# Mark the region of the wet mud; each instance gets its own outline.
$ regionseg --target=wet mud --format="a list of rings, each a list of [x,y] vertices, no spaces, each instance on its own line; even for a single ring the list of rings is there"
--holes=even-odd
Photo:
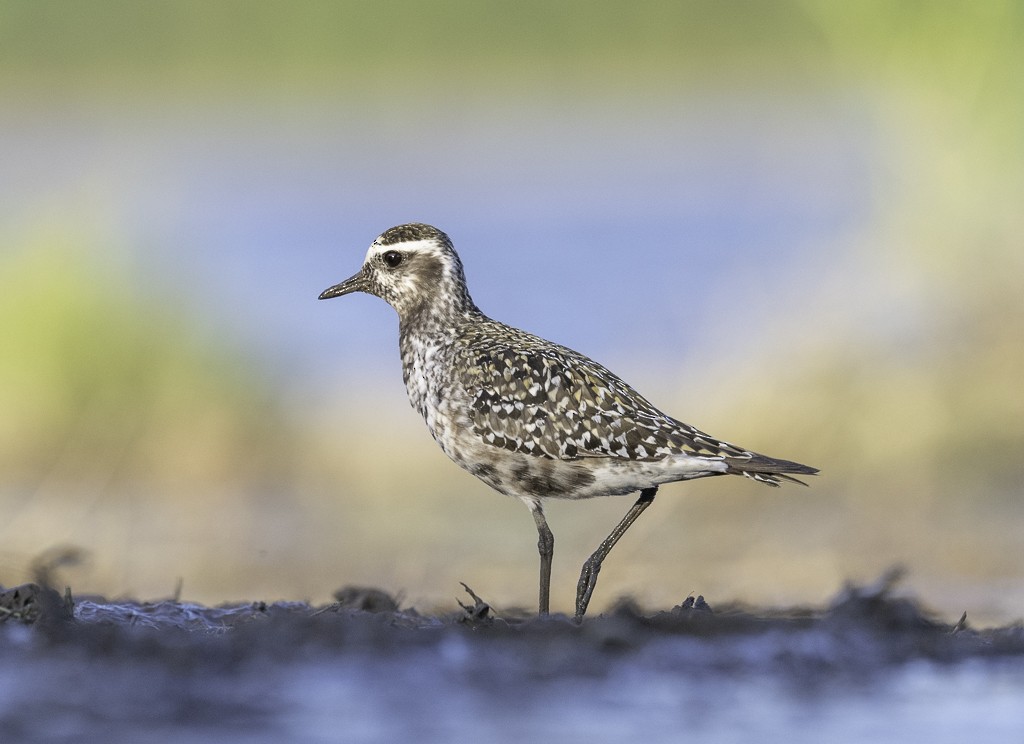
[[[515,741],[537,736],[604,742],[642,734],[645,741],[673,741],[695,733],[710,741],[786,732],[781,741],[853,741],[867,733],[884,742],[887,734],[931,736],[933,741],[953,741],[965,731],[1009,735],[1024,725],[1024,715],[1003,699],[1019,701],[1024,687],[1024,626],[973,629],[965,615],[955,624],[941,622],[912,599],[895,594],[891,576],[872,586],[845,588],[823,607],[774,609],[710,606],[701,596],[661,612],[643,609],[624,599],[610,612],[576,623],[569,617],[504,614],[470,591],[463,606],[445,614],[421,614],[382,590],[350,587],[338,592],[336,603],[318,607],[299,602],[242,604],[208,607],[172,600],[148,603],[80,597],[31,584],[0,591],[0,742],[174,741],[424,741],[485,736],[492,741]]]

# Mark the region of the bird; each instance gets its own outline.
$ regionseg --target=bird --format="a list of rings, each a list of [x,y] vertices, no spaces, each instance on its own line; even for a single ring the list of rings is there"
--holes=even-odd
[[[575,601],[575,620],[582,621],[594,592],[603,561],[625,532],[653,502],[659,487],[665,483],[732,474],[775,487],[786,481],[807,485],[794,476],[817,474],[819,469],[791,461],[769,457],[718,439],[665,414],[614,373],[583,354],[488,317],[474,303],[468,289],[463,265],[448,234],[425,223],[406,223],[386,230],[371,243],[359,272],[319,294],[320,301],[362,291],[383,299],[397,311],[403,377],[411,405],[422,416],[434,440],[452,461],[500,493],[520,499],[530,510],[537,530],[540,563],[538,614],[548,615],[554,539],[542,506],[546,499],[576,500],[639,493],[637,501],[582,566]]]

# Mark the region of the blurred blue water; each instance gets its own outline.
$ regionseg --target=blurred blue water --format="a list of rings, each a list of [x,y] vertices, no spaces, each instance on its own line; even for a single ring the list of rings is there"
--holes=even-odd
[[[379,663],[367,658],[366,665],[342,676],[325,664],[302,670],[283,691],[282,708],[291,711],[278,721],[289,736],[311,742],[336,741],[340,730],[348,741],[449,741],[454,738],[482,738],[493,742],[552,741],[623,742],[677,742],[692,739],[713,743],[757,741],[761,742],[858,744],[864,742],[959,744],[964,741],[1017,742],[1024,733],[1024,715],[1019,704],[1024,688],[1024,674],[1018,665],[976,663],[952,667],[923,662],[856,680],[799,681],[767,675],[706,676],[699,667],[659,671],[623,664],[619,673],[600,679],[557,679],[522,691],[515,704],[485,688],[435,680],[399,667],[382,669]]]
[[[776,98],[713,94],[655,98],[487,100],[470,96],[404,101],[379,98],[325,103],[307,100],[181,105],[32,104],[0,111],[1,231],[18,236],[50,221],[95,232],[99,250],[128,261],[146,297],[191,308],[217,331],[235,336],[288,376],[363,374],[394,362],[395,342],[388,309],[374,301],[348,301],[344,309],[315,303],[318,291],[356,271],[371,240],[388,226],[407,221],[428,221],[451,233],[463,257],[475,299],[485,312],[600,357],[656,347],[663,362],[675,361],[728,314],[749,312],[728,282],[736,275],[799,288],[801,263],[828,259],[818,253],[869,218],[873,168],[879,153],[868,110],[855,96],[787,93]]]

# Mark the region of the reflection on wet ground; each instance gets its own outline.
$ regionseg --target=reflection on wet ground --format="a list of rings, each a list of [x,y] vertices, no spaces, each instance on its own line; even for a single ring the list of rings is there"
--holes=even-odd
[[[953,626],[936,621],[914,601],[894,595],[888,578],[871,587],[847,587],[825,608],[779,610],[709,607],[698,597],[668,611],[648,612],[624,601],[613,611],[577,624],[565,617],[504,617],[479,599],[446,616],[421,615],[379,590],[347,588],[333,605],[316,608],[303,603],[256,603],[211,608],[177,601],[146,603],[77,598],[29,584],[0,593],[0,740],[13,742],[164,741],[218,742],[463,740],[674,741],[696,735],[710,742],[748,740],[800,742],[1018,740],[1024,729],[1024,627],[1018,625],[978,631],[965,618]]]

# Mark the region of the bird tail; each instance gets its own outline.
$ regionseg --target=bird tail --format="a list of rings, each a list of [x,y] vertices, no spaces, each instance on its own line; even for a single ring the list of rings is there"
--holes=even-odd
[[[740,475],[777,488],[784,482],[791,482],[806,486],[805,482],[793,476],[792,474],[809,475],[817,475],[820,469],[791,461],[773,458],[754,453],[749,453],[750,457],[727,457],[725,461],[728,468],[727,473]]]

